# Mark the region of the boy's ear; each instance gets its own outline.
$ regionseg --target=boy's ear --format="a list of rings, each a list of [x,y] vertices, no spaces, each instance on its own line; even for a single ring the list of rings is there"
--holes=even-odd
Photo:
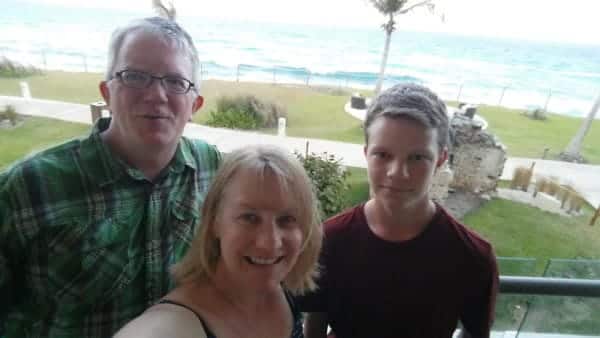
[[[436,165],[436,169],[440,168],[447,160],[448,158],[448,149],[449,148],[445,147],[440,151],[439,156]]]

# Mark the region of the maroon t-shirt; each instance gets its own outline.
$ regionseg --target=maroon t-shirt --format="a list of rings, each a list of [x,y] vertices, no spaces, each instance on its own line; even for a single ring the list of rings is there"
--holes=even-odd
[[[321,256],[322,276],[318,282],[320,290],[297,299],[302,312],[327,312],[329,324],[338,338],[426,337],[431,338],[451,337],[459,320],[473,337],[488,337],[494,315],[495,300],[498,286],[498,275],[496,262],[492,247],[489,243],[461,224],[439,206],[433,219],[423,232],[412,240],[391,243],[378,237],[368,227],[362,204],[329,219],[325,224],[325,242]]]

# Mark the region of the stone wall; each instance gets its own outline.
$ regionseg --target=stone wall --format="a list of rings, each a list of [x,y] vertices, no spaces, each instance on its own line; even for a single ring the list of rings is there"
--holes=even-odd
[[[453,132],[452,147],[450,154],[450,165],[454,174],[450,187],[469,191],[478,194],[491,192],[495,190],[499,179],[502,173],[506,159],[506,148],[493,134],[481,129],[480,125],[472,120],[460,114],[455,114],[450,123]]]
[[[453,173],[448,164],[447,161],[436,173],[432,181],[432,184],[430,190],[430,197],[434,200],[440,202],[444,201],[448,195],[449,186],[452,181],[453,177]]]
[[[481,123],[462,114],[455,114],[450,123],[452,135],[452,144],[449,155],[449,159],[445,165],[437,171],[434,177],[430,191],[430,195],[435,201],[443,202],[448,196],[449,189],[454,189],[476,194],[476,195],[487,194],[495,191],[506,160],[506,148],[494,135],[482,129]]]

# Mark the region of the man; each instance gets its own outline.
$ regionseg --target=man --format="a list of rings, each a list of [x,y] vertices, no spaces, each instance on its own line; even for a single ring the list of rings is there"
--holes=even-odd
[[[435,173],[447,159],[449,137],[448,120],[444,103],[428,89],[419,85],[403,84],[392,87],[376,98],[367,113],[364,127],[366,144],[363,151],[366,156],[371,198],[366,202],[329,219],[325,224],[325,241],[321,258],[323,270],[316,292],[299,299],[300,310],[310,312],[305,324],[306,338],[325,337],[328,324],[337,338],[362,337],[426,337],[435,338],[452,337],[458,322],[463,323],[463,336],[488,337],[494,315],[495,298],[497,293],[498,275],[494,253],[490,244],[449,215],[441,206],[430,199],[429,189]]]
[[[203,142],[182,138],[183,127],[204,102],[198,91],[198,55],[190,37],[176,22],[156,17],[136,21],[114,32],[110,45],[106,79],[100,83],[100,91],[111,112],[111,118],[98,119],[89,138],[66,143],[42,152],[14,166],[0,176],[0,319],[6,337],[108,337],[172,288],[168,273],[169,268],[186,250],[198,224],[200,206],[221,157],[216,149]]]

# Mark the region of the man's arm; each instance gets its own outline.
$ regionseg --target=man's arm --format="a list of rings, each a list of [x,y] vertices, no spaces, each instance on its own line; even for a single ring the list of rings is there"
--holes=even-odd
[[[327,313],[323,312],[310,312],[312,313],[307,313],[304,322],[304,332],[305,338],[327,338],[327,330],[328,324],[327,317]]]
[[[493,324],[495,313],[496,298],[498,293],[499,277],[497,263],[493,251],[489,253],[487,266],[481,273],[481,278],[473,283],[468,283],[473,286],[471,291],[467,298],[465,306],[461,315],[461,320],[463,327],[460,337],[467,338],[488,338],[490,335],[490,331]]]
[[[9,247],[11,239],[9,234],[10,222],[8,218],[9,209],[6,202],[2,200],[2,193],[0,190],[0,299],[3,301],[0,301],[0,338],[2,335],[6,316],[14,304],[14,298],[16,293],[14,289],[14,273],[11,268],[15,262],[10,262],[10,249]]]

